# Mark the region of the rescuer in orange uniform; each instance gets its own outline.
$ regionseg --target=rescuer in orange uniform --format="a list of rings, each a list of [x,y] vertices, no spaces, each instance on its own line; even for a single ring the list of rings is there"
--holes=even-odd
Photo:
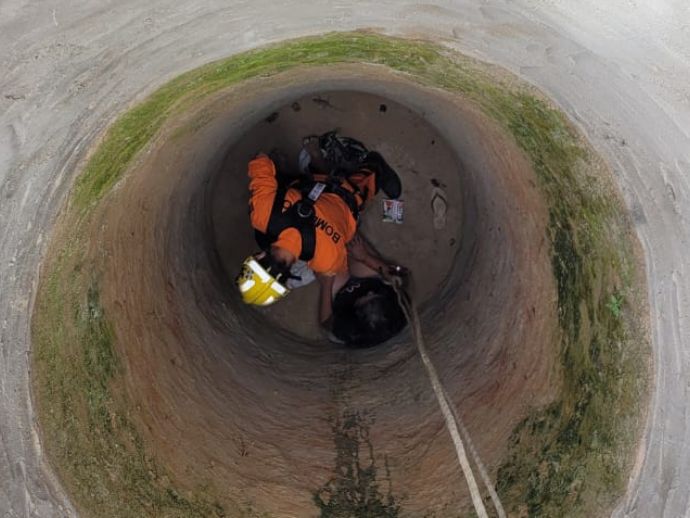
[[[378,153],[370,152],[355,140],[337,136],[332,133],[306,142],[304,152],[309,154],[307,175],[290,183],[280,182],[275,162],[265,154],[260,154],[248,164],[251,223],[257,233],[257,240],[264,251],[247,259],[236,282],[244,300],[248,304],[268,305],[285,296],[291,267],[299,260],[304,261],[313,272],[323,277],[347,272],[348,264],[347,245],[356,234],[359,213],[381,188],[392,199],[400,197],[401,184],[398,176]]]

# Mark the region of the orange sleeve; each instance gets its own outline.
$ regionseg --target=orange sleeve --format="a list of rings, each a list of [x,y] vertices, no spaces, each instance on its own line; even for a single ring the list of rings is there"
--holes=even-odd
[[[348,260],[347,251],[344,246],[339,246],[333,247],[329,245],[326,249],[326,244],[322,243],[323,247],[318,248],[318,254],[308,263],[310,268],[317,273],[329,276],[335,275],[339,273],[346,273],[348,270]]]
[[[341,273],[346,273],[348,270],[348,255],[346,249],[342,249],[338,256],[334,265],[333,272],[334,274]]]
[[[348,259],[346,247],[338,247],[335,252],[331,251],[332,255],[328,256],[323,249],[319,249],[319,255],[309,262],[309,267],[313,269],[316,273],[327,275],[335,275],[338,273],[346,273],[348,270]],[[272,245],[287,250],[297,257],[300,255],[302,243],[300,231],[294,228],[286,228]]]
[[[287,250],[298,258],[301,253],[302,239],[299,230],[295,228],[287,228],[281,232],[277,239],[273,244],[273,246]]]
[[[265,232],[269,221],[277,186],[275,165],[269,157],[262,155],[249,162],[248,169],[250,197],[250,214],[252,226],[257,230],[261,232]]]
[[[348,269],[347,253],[343,252],[334,257],[330,265],[326,266],[327,265],[309,263],[309,266],[316,272],[328,276],[332,276],[341,273],[347,273]]]

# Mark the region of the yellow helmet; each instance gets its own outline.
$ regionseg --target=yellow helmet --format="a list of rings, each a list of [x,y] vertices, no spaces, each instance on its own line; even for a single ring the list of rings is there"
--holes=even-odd
[[[243,263],[241,272],[236,279],[236,283],[243,299],[244,303],[254,305],[267,306],[272,304],[287,295],[289,291],[287,287],[279,282],[283,275],[279,274],[276,276],[272,275],[271,269],[264,268],[254,256],[250,256]]]

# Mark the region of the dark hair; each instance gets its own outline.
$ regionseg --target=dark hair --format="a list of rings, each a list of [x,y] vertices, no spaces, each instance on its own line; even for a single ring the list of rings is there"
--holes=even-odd
[[[407,322],[394,289],[379,277],[361,279],[351,278],[348,282],[338,293],[333,302],[333,315],[332,332],[335,337],[348,345],[356,347],[371,347],[382,343],[400,333],[404,328]]]
[[[283,282],[285,282],[289,277],[291,265],[284,261],[277,258],[269,251],[260,259],[258,259],[259,264],[271,274],[275,278]]]

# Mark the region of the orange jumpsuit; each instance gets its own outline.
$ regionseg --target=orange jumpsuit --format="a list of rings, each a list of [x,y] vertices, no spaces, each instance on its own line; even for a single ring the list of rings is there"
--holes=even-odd
[[[313,258],[307,264],[315,273],[334,274],[348,271],[346,244],[356,235],[357,223],[348,206],[336,193],[323,193],[314,204],[315,212],[315,245]],[[252,226],[260,232],[266,233],[277,188],[276,169],[272,160],[265,155],[261,155],[250,162],[248,168],[250,196],[250,210]],[[349,181],[355,184],[361,191],[367,193],[367,200],[362,200],[360,195],[354,195],[360,207],[368,200],[375,196],[375,174],[365,170],[349,176]],[[286,249],[298,258],[301,252],[301,234],[297,228],[288,228],[282,231],[272,246]],[[283,211],[287,209],[303,197],[298,189],[291,188],[286,191]],[[342,187],[354,192],[351,186],[345,182]],[[320,180],[319,176],[315,174],[315,179]]]

